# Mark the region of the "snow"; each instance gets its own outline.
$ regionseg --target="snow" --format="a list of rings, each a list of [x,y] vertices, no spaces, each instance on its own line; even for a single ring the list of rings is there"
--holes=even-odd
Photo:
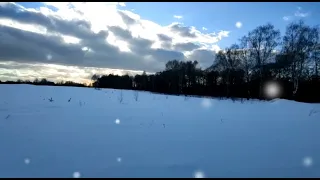
[[[320,134],[320,113],[309,112],[320,112],[320,104],[301,103],[280,99],[270,102],[253,100],[241,102],[237,101],[212,99],[162,95],[145,92],[139,92],[137,102],[132,91],[108,89],[96,90],[92,88],[59,87],[24,85],[0,85],[0,177],[145,177],[320,177],[320,142],[318,138]],[[119,101],[121,93],[123,97],[121,104]],[[55,101],[49,102],[50,97]]]

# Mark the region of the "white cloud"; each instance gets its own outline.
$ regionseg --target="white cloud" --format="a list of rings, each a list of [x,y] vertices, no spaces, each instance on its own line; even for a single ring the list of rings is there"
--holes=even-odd
[[[242,26],[242,22],[238,21],[238,23],[237,21],[235,25],[237,28],[241,28]]]
[[[106,72],[101,69],[106,68],[109,72],[113,69],[125,72],[129,70],[133,72],[139,71],[155,72],[163,69],[166,62],[173,59],[185,60],[191,57],[203,57],[203,60],[199,60],[201,65],[208,66],[212,64],[211,54],[220,49],[217,43],[223,38],[228,37],[230,31],[210,32],[205,33],[194,27],[175,22],[165,26],[149,20],[132,11],[117,9],[120,7],[125,7],[125,3],[109,2],[44,2],[41,7],[33,9],[26,9],[14,3],[1,3],[0,7],[11,13],[0,13],[0,32],[6,41],[0,41],[0,45],[7,53],[0,59],[0,63],[10,63],[5,65],[8,67],[15,63],[25,64],[25,67],[20,69],[21,73],[30,75],[32,70],[38,70],[42,68],[30,68],[30,64],[37,64],[36,67],[47,67],[41,69],[59,69],[63,66],[70,67],[76,67],[76,72],[83,73],[81,68],[98,69],[97,71]],[[41,71],[40,77],[54,77],[60,80],[57,76],[60,73],[45,71]],[[51,58],[50,61],[51,65],[46,65],[42,63],[48,63],[46,58],[49,54]],[[79,81],[85,81],[86,77],[78,76]],[[22,54],[14,53],[17,49],[21,50]],[[57,10],[53,11],[49,6],[54,6]],[[175,16],[175,18],[182,18],[182,16]],[[4,76],[1,71],[0,78]],[[201,30],[207,30],[204,26]],[[204,57],[211,57],[208,60]],[[88,73],[83,74],[89,77]],[[22,18],[26,16],[30,18]]]
[[[294,15],[297,17],[305,17],[309,16],[309,13],[305,12],[305,13],[298,11],[297,12],[296,11]]]
[[[306,17],[310,15],[308,12],[303,12],[301,7],[297,7],[297,9],[295,13],[294,12],[294,16],[299,17]]]
[[[124,2],[119,2],[118,4],[123,7],[125,7],[126,6]]]
[[[297,10],[295,12],[292,16],[284,16],[283,19],[284,21],[288,21],[295,17],[300,18],[304,18],[309,16],[311,14],[308,12],[303,12],[303,11],[301,7],[297,7]]]
[[[184,17],[180,15],[174,15],[174,18],[178,19],[182,19]]]
[[[284,15],[283,20],[286,21],[290,20],[290,16],[285,16]]]
[[[207,31],[208,29],[206,27],[202,27],[202,30]]]

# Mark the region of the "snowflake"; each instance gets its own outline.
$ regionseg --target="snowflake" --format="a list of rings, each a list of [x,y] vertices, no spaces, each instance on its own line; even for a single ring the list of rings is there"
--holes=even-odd
[[[48,54],[46,57],[46,59],[50,61],[52,59],[52,55]]]
[[[30,160],[31,159],[28,158],[24,159],[24,163],[28,165],[29,163],[30,165]]]
[[[303,158],[303,166],[308,167],[312,166],[313,162],[313,159],[310,157],[307,157]]]
[[[212,104],[210,100],[208,99],[203,99],[201,103],[201,106],[205,108],[207,108],[211,107]]]
[[[205,178],[205,176],[203,172],[201,171],[196,171],[194,174],[194,178]]]
[[[73,174],[73,178],[80,178],[81,175],[80,172],[74,172]]]
[[[266,84],[264,88],[264,93],[266,97],[271,98],[272,98],[272,99],[280,96],[281,92],[281,85],[279,83],[273,82],[270,82],[266,83]]]

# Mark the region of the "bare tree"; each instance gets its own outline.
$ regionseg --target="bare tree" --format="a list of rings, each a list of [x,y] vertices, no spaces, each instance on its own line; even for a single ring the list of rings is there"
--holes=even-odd
[[[250,52],[248,45],[248,41],[246,36],[245,36],[240,39],[239,60],[240,59],[242,68],[245,74],[245,81],[247,84],[247,97],[248,99],[251,95],[249,84],[249,83],[251,79],[251,73],[254,66],[254,60]]]
[[[247,45],[247,37],[245,36],[241,38],[240,41],[239,57],[241,62],[242,68],[244,70],[245,74],[245,82],[249,82],[250,80],[250,76],[252,69],[254,65],[253,59],[250,53],[249,47]]]
[[[229,87],[233,82],[230,77],[230,74],[238,69],[240,69],[241,65],[240,53],[239,48],[240,50],[239,45],[235,44],[234,44],[229,48],[228,48],[224,51],[219,51],[217,55],[216,56],[215,64],[213,66],[214,69],[217,69],[224,74],[225,73],[226,73],[226,77],[225,80],[227,87],[227,97],[229,94]]]
[[[261,97],[262,89],[262,84],[263,78],[262,74],[264,69],[264,66],[273,55],[273,50],[279,45],[281,40],[280,35],[280,31],[275,29],[273,25],[269,23],[265,25],[259,26],[255,29],[249,32],[247,36],[243,39],[247,45],[250,52],[250,54],[255,61],[255,68],[257,68],[259,73],[260,78],[260,82],[259,93]]]
[[[320,28],[318,27],[314,27],[316,28],[313,28],[313,39],[312,56],[312,60],[314,67],[314,74],[318,79],[319,74],[317,73],[319,73],[320,63]]]
[[[283,53],[291,57],[290,61],[291,73],[291,79],[293,83],[293,95],[295,95],[298,90],[299,84],[299,79],[301,79],[305,70],[306,70],[307,61],[310,57],[312,50],[314,50],[316,46],[316,42],[315,40],[317,35],[315,29],[310,27],[300,20],[300,21],[291,23],[287,26],[285,35],[283,38]]]

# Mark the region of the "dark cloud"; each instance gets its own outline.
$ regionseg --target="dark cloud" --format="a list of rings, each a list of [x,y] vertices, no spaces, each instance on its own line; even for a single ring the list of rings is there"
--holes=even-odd
[[[125,24],[132,25],[137,23],[137,21],[130,17],[124,12],[122,11],[118,11],[122,19],[125,23]]]
[[[168,42],[162,42],[161,45],[163,47],[166,49],[171,49],[172,47],[172,43]]]
[[[150,55],[156,59],[160,61],[167,62],[165,61],[171,60],[175,60],[173,59],[180,60],[184,60],[185,58],[183,53],[169,50],[159,49],[155,49],[151,51]]]
[[[79,60],[83,59],[84,53],[79,45],[65,44],[62,39],[58,36],[53,36],[43,35],[18,29],[5,26],[0,26],[0,36],[2,40],[0,42],[0,59],[3,61],[31,62],[43,62],[48,61],[47,56],[49,55],[53,57],[50,60],[60,63],[77,64],[82,64]]]
[[[172,38],[164,34],[157,34],[157,35],[159,39],[159,40],[163,41],[167,41],[171,42],[172,40]]]
[[[30,63],[30,62],[51,63],[66,65],[113,68],[123,69],[140,70],[140,68],[150,71],[158,71],[163,68],[163,64],[155,64],[151,66],[143,61],[141,54],[137,55],[132,53],[120,52],[118,48],[106,43],[104,39],[82,40],[80,44],[67,44],[58,36],[48,36],[4,26],[0,26],[0,36],[2,40],[0,42],[0,61],[12,61]],[[152,44],[149,41],[141,39],[136,39],[131,42],[136,42],[135,48],[132,48],[140,51],[144,54],[152,54],[154,50],[143,50],[143,47],[148,47]],[[83,46],[89,47],[93,52],[86,52],[82,51]],[[52,59],[47,59],[48,55],[52,56]]]
[[[127,30],[122,29],[121,27],[115,26],[109,26],[108,28],[112,33],[113,31],[114,35],[122,39],[122,40],[126,40],[131,39],[133,38],[131,32]]]
[[[196,34],[191,32],[191,28],[189,27],[182,26],[181,24],[174,24],[170,26],[170,29],[174,32],[179,33],[179,35],[181,35],[183,37],[195,38],[197,37]]]
[[[115,35],[129,42],[132,53],[120,52],[118,47],[108,44],[105,40],[108,36],[108,31],[101,31],[96,34],[89,30],[90,24],[83,21],[66,21],[52,17],[47,17],[40,13],[28,12],[13,4],[7,6],[0,6],[0,17],[6,17],[24,23],[30,23],[44,26],[52,31],[63,34],[77,37],[81,40],[79,44],[66,44],[60,36],[48,35],[44,35],[6,26],[0,26],[0,35],[1,39],[0,44],[1,51],[0,56],[1,61],[31,62],[54,63],[66,65],[71,65],[97,67],[101,67],[137,70],[144,69],[148,71],[158,71],[162,69],[164,65],[157,63],[153,66],[147,63],[142,59],[144,55],[149,55],[155,52],[150,48],[153,42],[149,40],[140,38],[133,38],[130,32],[119,27],[114,26],[109,28]],[[84,52],[81,48],[88,47],[92,51]],[[48,54],[53,58],[47,59]]]
[[[11,61],[19,63],[36,63],[53,64],[75,66],[82,68],[89,67],[109,68],[135,70],[144,70],[150,72],[162,71],[166,62],[173,59],[186,60],[184,54],[178,51],[193,51],[192,60],[197,60],[203,64],[207,64],[208,57],[211,65],[213,59],[211,51],[201,50],[194,50],[200,47],[192,43],[183,43],[172,45],[172,38],[164,34],[157,34],[161,44],[165,49],[155,49],[151,48],[154,41],[138,37],[133,37],[130,31],[117,26],[106,27],[107,30],[96,33],[91,30],[91,23],[83,20],[66,20],[53,16],[47,16],[38,12],[29,11],[13,3],[0,6],[0,18],[10,19],[25,24],[39,25],[46,28],[48,34],[41,34],[7,26],[0,25],[0,62],[7,62]],[[128,43],[129,52],[122,52],[118,46],[110,44],[106,41],[111,32],[118,38]],[[189,27],[185,27],[177,24],[170,27],[172,31],[178,33],[184,37],[195,38],[196,36]],[[138,24],[140,22],[132,18],[124,11],[118,11],[124,22],[128,25]],[[67,35],[77,37],[81,41],[77,44],[66,43],[61,35]],[[21,67],[11,64],[11,68],[21,69]],[[84,51],[83,48],[88,48],[88,51]],[[34,67],[29,69],[35,70]]]
[[[200,47],[200,46],[190,42],[186,43],[179,43],[174,45],[174,49],[178,51],[191,51]]]
[[[127,41],[129,41],[129,46],[132,51],[141,55],[147,54],[151,49],[151,47],[153,43],[153,41],[147,39],[139,38],[133,38]]]
[[[85,21],[79,20],[64,20],[54,17],[49,17],[39,13],[28,11],[22,9],[18,6],[14,4],[10,3],[4,6],[0,6],[0,18],[9,18],[18,22],[36,25],[40,25],[46,27],[49,32],[58,32],[66,35],[75,36],[82,39],[86,39],[93,38],[94,34],[90,31],[91,25],[90,23]]]
[[[195,50],[188,59],[189,60],[196,60],[198,61],[200,66],[204,68],[206,68],[212,65],[214,61],[215,57],[215,53],[214,51],[201,49],[199,50]]]

